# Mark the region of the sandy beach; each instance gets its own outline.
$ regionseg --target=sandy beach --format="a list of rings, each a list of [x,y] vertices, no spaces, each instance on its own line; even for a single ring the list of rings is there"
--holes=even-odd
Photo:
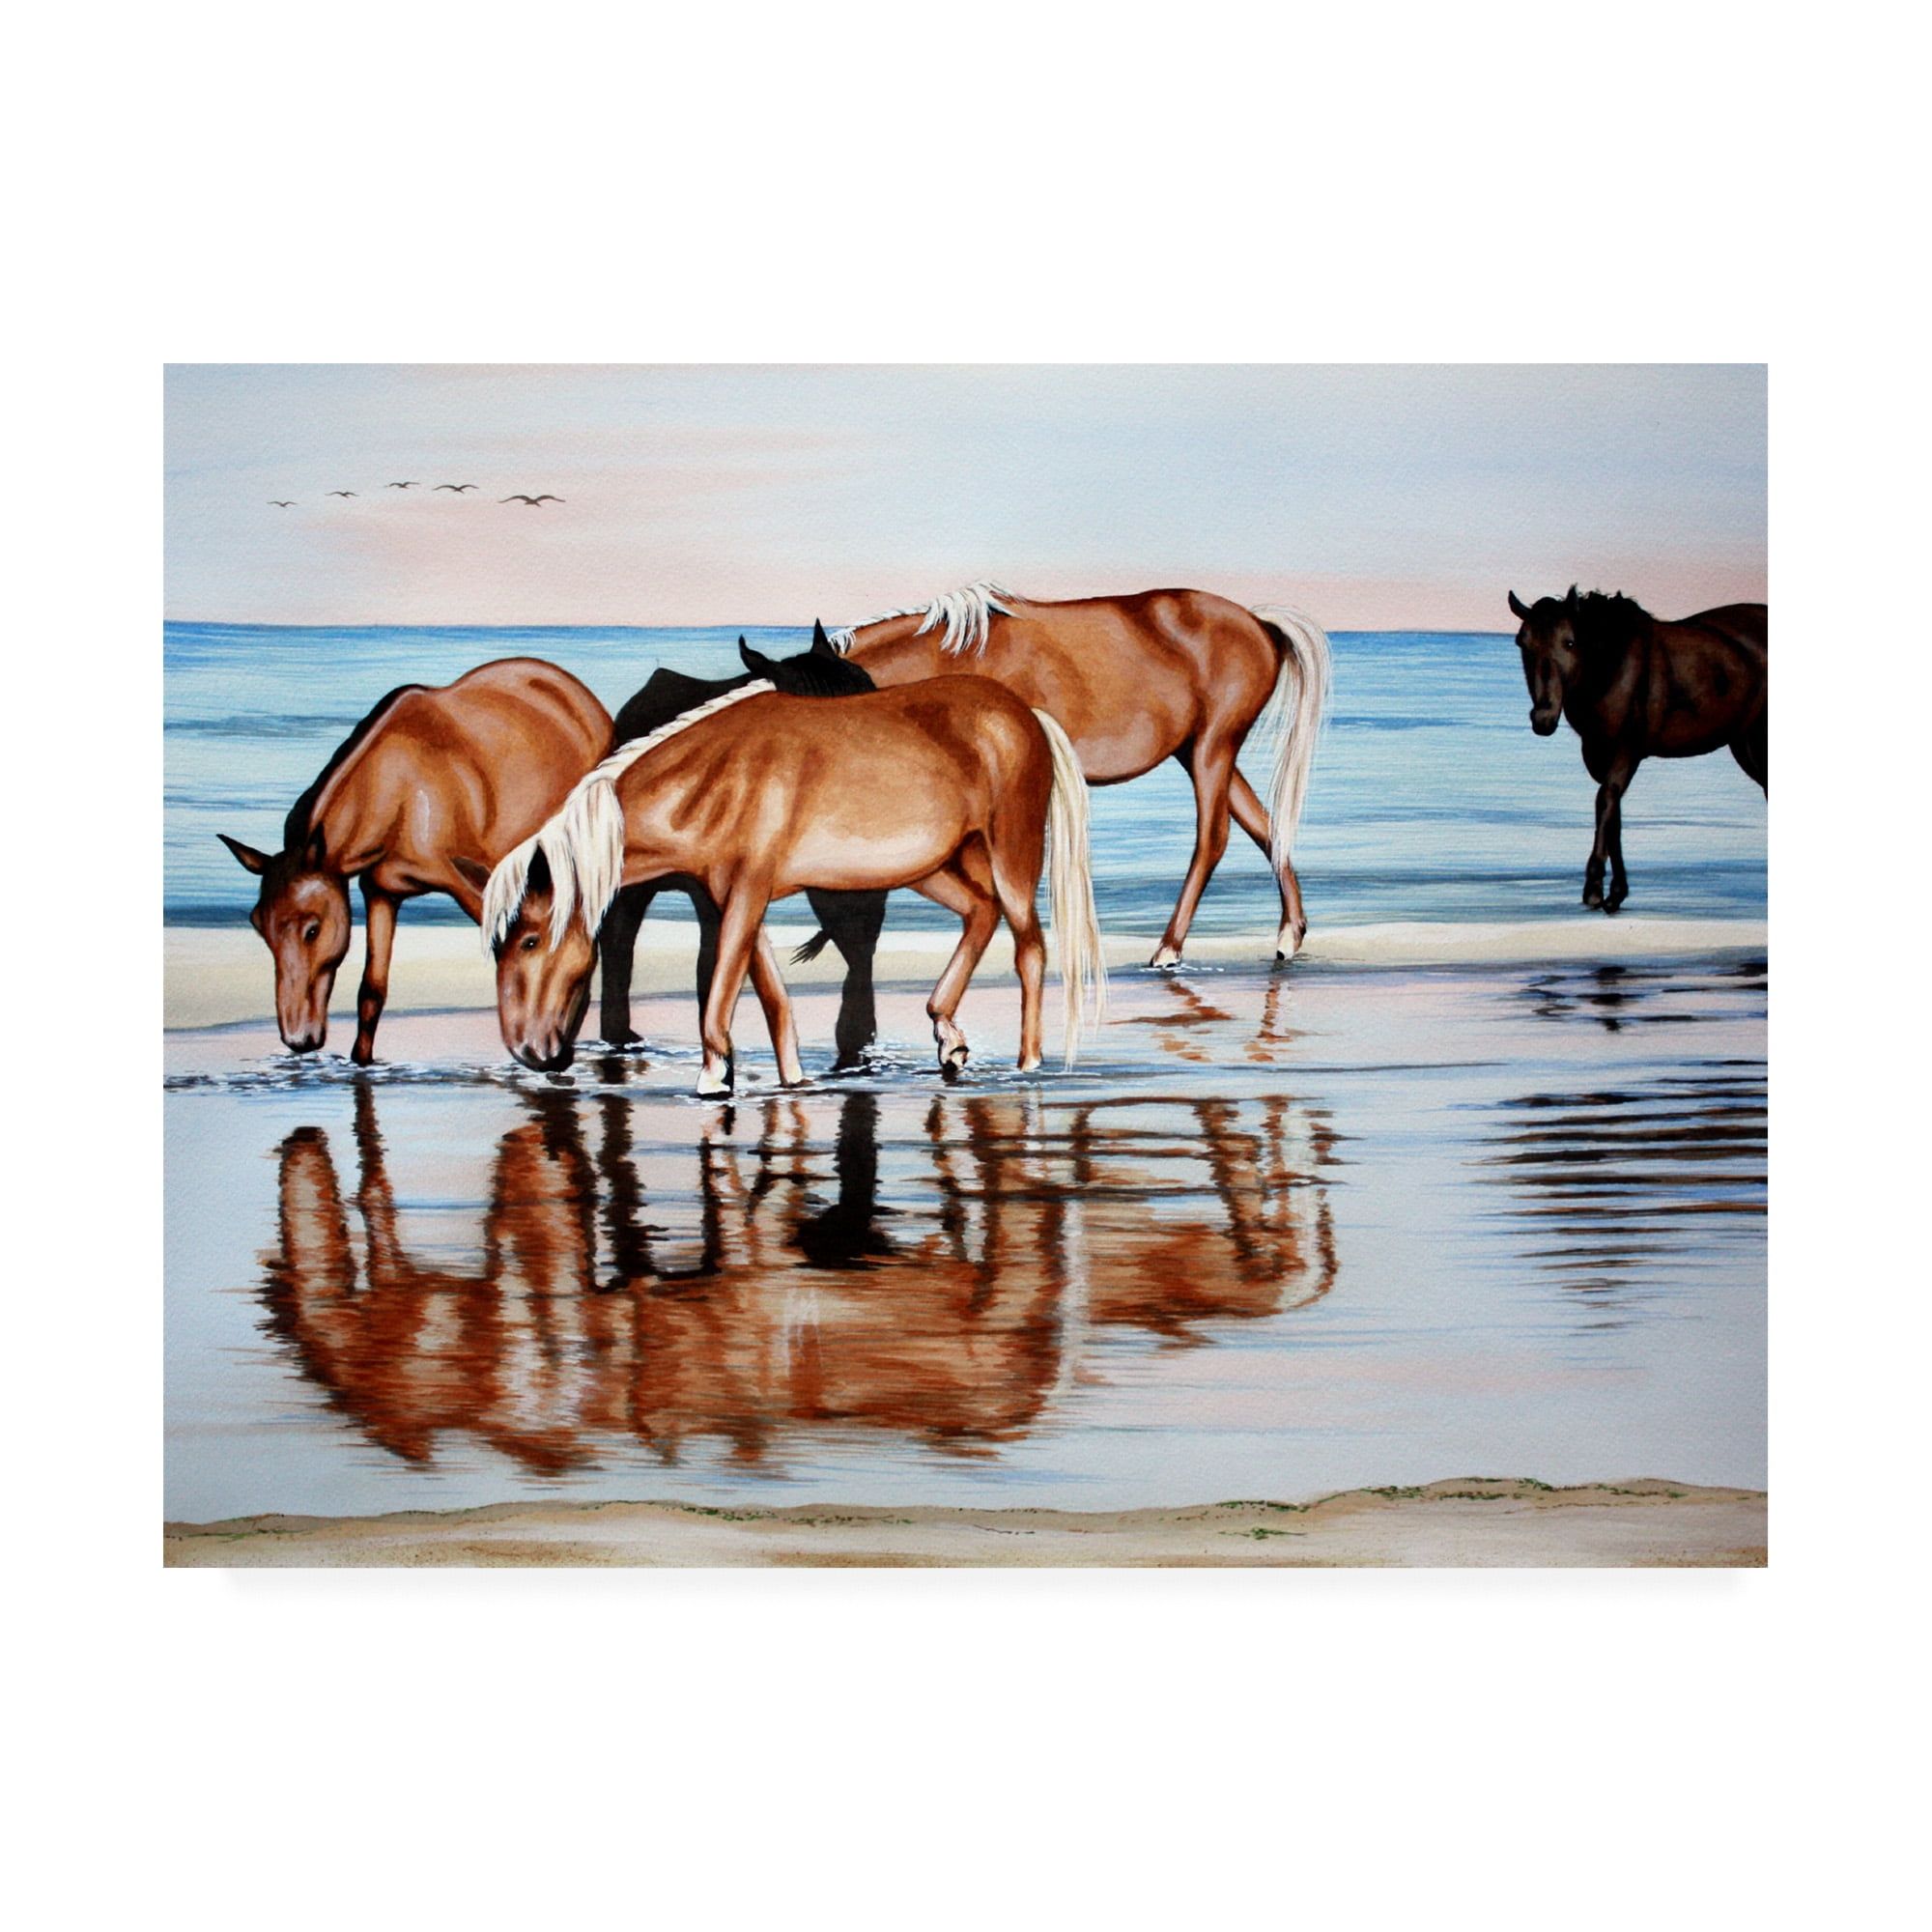
[[[1300,959],[1310,965],[1377,967],[1687,958],[1721,951],[1764,951],[1768,926],[1759,920],[1590,916],[1535,923],[1389,923],[1312,931]],[[242,919],[234,927],[165,927],[164,1026],[169,1030],[209,1028],[272,1016],[272,967],[262,942]],[[400,923],[387,1010],[389,1014],[479,1009],[495,1005],[493,973],[474,928],[411,923],[406,909]],[[661,918],[646,921],[638,942],[633,987],[640,995],[680,991],[692,985],[697,928],[691,922]],[[953,936],[932,930],[895,932],[889,925],[874,967],[880,984],[931,982],[953,948]],[[774,922],[769,928],[791,985],[835,986],[844,976],[834,948],[805,965],[789,964],[790,952],[815,930],[810,923]],[[1189,941],[1189,965],[1259,967],[1265,963],[1265,939],[1203,934]],[[1145,966],[1156,935],[1104,934],[1108,970]],[[362,950],[359,932],[332,991],[331,1014],[353,1016]],[[1011,976],[1011,945],[1003,924],[975,975],[976,987]]]
[[[1642,1480],[1557,1489],[1533,1481],[1461,1477],[1408,1489],[1358,1490],[1300,1504],[1236,1500],[1202,1507],[1108,1512],[994,1509],[713,1508],[655,1503],[496,1506],[444,1514],[408,1512],[364,1519],[257,1518],[163,1529],[164,1563],[170,1567],[1763,1567],[1766,1562],[1766,1494]]]

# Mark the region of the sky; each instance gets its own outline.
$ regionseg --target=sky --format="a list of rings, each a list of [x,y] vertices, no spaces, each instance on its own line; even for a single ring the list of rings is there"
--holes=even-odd
[[[257,623],[675,624],[849,622],[983,577],[1041,599],[1185,585],[1307,609],[1330,629],[1512,630],[1505,593],[1621,588],[1662,615],[1766,596],[1766,373],[1762,365],[382,366],[172,364],[165,373],[166,613],[170,618]],[[513,491],[562,497],[537,509],[498,501]]]

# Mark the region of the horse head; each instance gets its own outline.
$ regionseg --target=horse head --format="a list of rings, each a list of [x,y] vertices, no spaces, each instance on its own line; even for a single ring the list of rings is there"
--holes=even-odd
[[[1555,731],[1562,717],[1566,686],[1575,681],[1579,666],[1577,628],[1578,594],[1574,584],[1565,598],[1545,597],[1526,607],[1512,589],[1508,595],[1509,609],[1520,620],[1517,640],[1521,653],[1523,672],[1531,702],[1530,721],[1535,733],[1548,736]]]
[[[261,879],[260,891],[249,920],[270,949],[274,961],[277,1027],[283,1043],[297,1054],[316,1051],[326,1040],[328,1004],[337,972],[349,950],[353,930],[347,880],[327,867],[322,834],[318,829],[298,850],[266,854],[223,834],[216,835],[244,868]]]
[[[552,931],[555,883],[541,844],[531,856],[522,899],[493,941],[500,1032],[512,1057],[537,1071],[558,1071],[571,1065],[576,1039],[587,1009],[597,945],[582,915],[572,918],[560,936]],[[458,870],[481,892],[488,890],[491,874],[479,862],[465,858],[454,861]]]
[[[780,692],[797,696],[841,696],[875,690],[873,678],[853,661],[840,656],[831,644],[820,623],[815,622],[813,641],[809,651],[787,659],[775,660],[750,647],[742,635],[738,642],[741,660],[753,676],[770,680]]]

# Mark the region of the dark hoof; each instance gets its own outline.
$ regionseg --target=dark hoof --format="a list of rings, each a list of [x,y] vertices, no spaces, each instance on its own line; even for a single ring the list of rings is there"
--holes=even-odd
[[[367,1045],[358,1041],[353,1048],[350,1056],[352,1064],[359,1067],[365,1067],[375,1063],[375,1057],[372,1044]]]
[[[626,1049],[644,1045],[644,1037],[627,1026],[616,1030],[606,1029],[602,1035],[603,1043],[608,1047],[615,1049]]]
[[[1581,902],[1586,908],[1595,909],[1601,908],[1604,903],[1604,895],[1602,888],[1599,884],[1591,883],[1586,885],[1583,891]]]
[[[841,1057],[836,1060],[830,1069],[831,1075],[859,1074],[870,1071],[871,1063],[867,1055],[862,1054],[854,1057]]]

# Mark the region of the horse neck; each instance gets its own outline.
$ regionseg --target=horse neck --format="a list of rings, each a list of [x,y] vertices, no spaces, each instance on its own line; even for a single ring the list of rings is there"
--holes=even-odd
[[[329,869],[346,876],[361,872],[386,855],[390,834],[403,803],[395,787],[383,785],[380,761],[371,758],[363,745],[330,776],[309,810],[309,832],[321,831]]]
[[[914,614],[889,619],[856,634],[849,657],[882,686],[919,681],[941,673],[942,634],[938,629],[918,636],[921,618]]]
[[[1581,733],[1591,724],[1611,731],[1619,726],[1632,699],[1639,696],[1650,675],[1653,655],[1654,624],[1648,620],[1630,635],[1616,639],[1601,639],[1579,653],[1584,674],[1565,691],[1564,714]]]

